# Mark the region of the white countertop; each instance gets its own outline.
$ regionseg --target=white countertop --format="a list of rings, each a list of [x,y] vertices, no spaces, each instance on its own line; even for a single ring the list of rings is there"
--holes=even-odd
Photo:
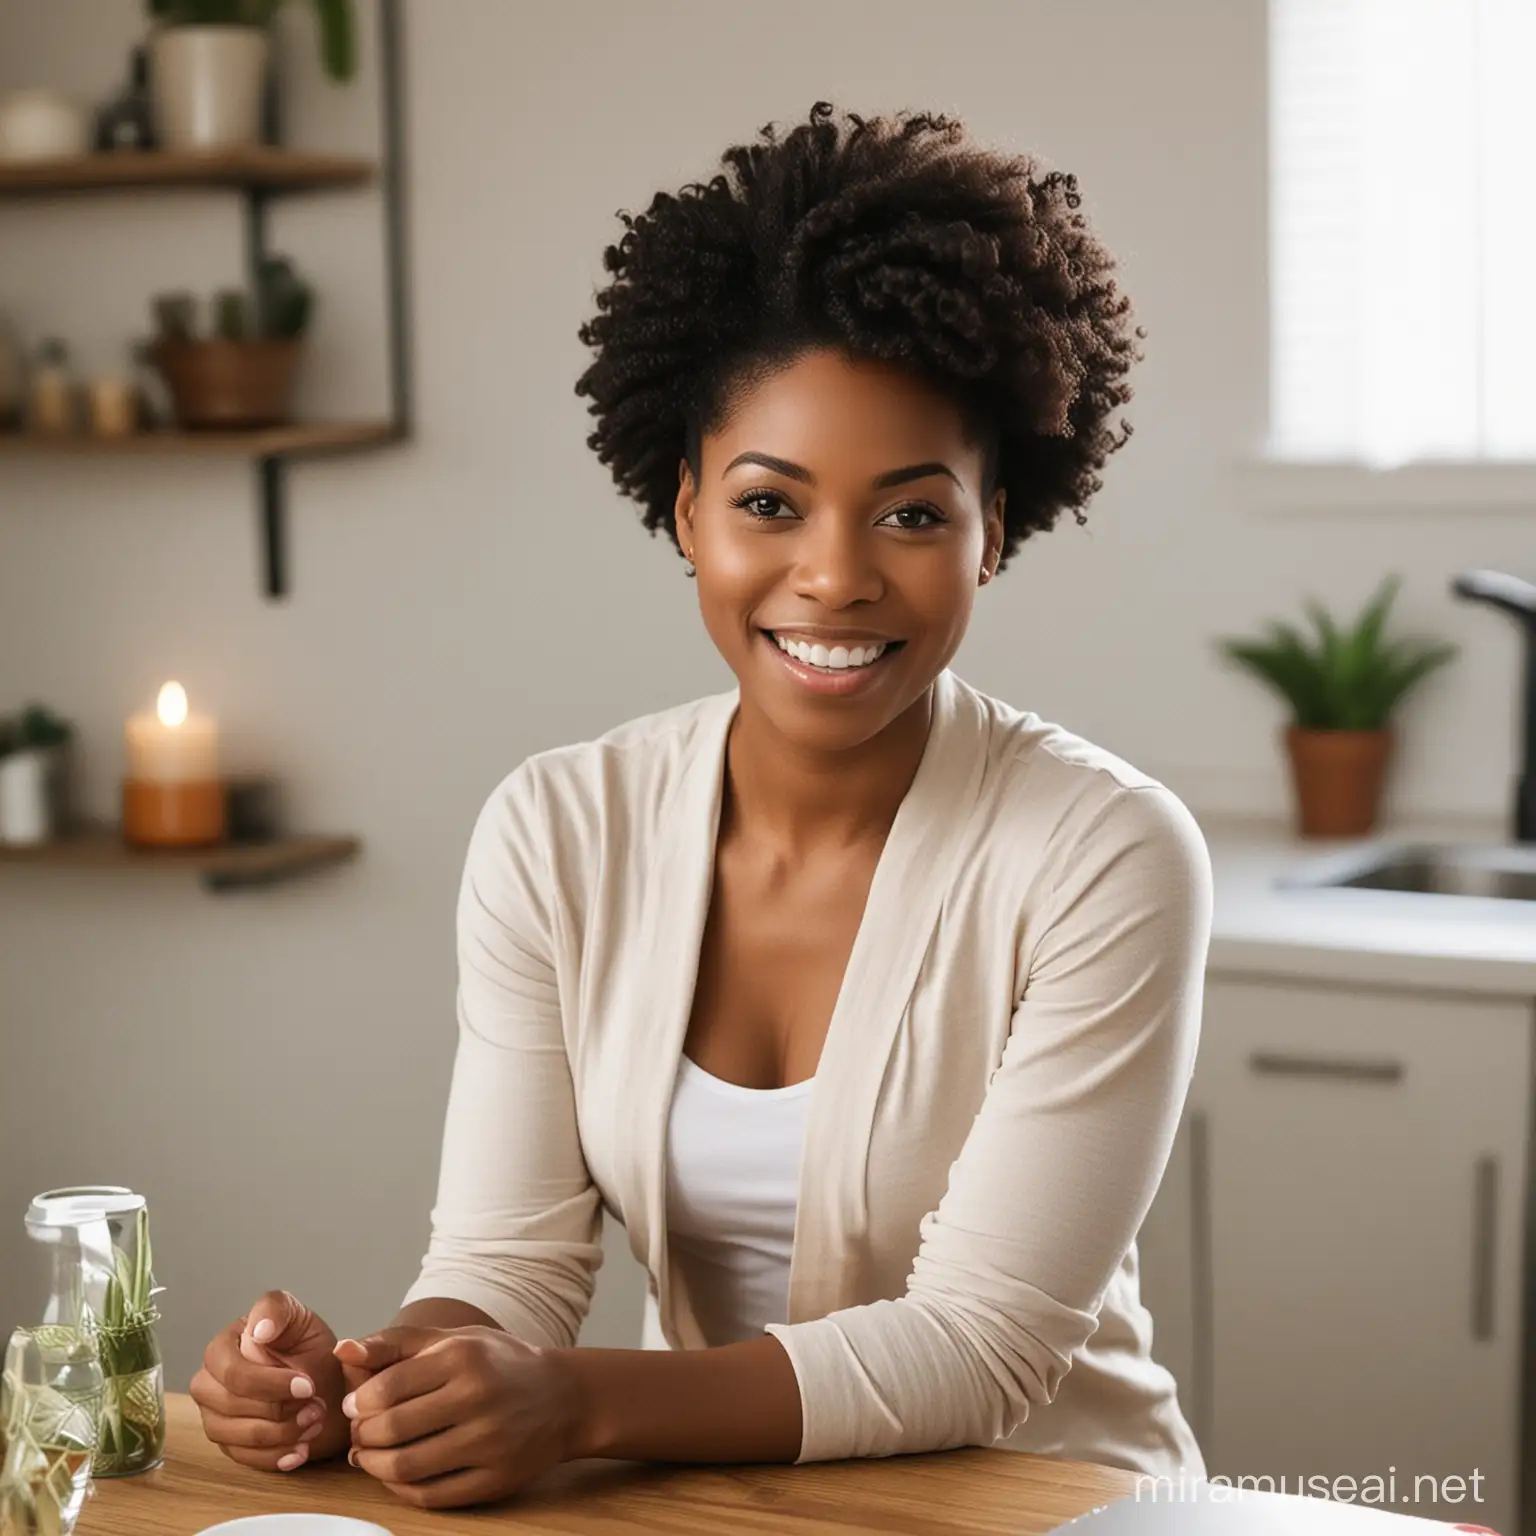
[[[1267,975],[1536,998],[1536,902],[1352,889],[1281,889],[1276,879],[1308,864],[1376,845],[1412,842],[1501,843],[1508,833],[1498,821],[1387,825],[1371,838],[1348,840],[1300,839],[1283,823],[1201,816],[1199,820],[1211,852],[1215,881],[1215,906],[1209,970],[1213,974]]]

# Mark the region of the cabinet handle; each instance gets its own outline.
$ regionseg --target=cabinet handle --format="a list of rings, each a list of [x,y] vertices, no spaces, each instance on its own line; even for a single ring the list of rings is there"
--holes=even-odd
[[[1472,1335],[1475,1340],[1485,1341],[1493,1338],[1495,1305],[1498,1173],[1498,1161],[1493,1155],[1483,1155],[1476,1160],[1474,1179],[1473,1284]]]
[[[1196,1437],[1207,1460],[1212,1456],[1210,1436],[1214,1422],[1214,1272],[1211,1209],[1210,1148],[1208,1116],[1204,1111],[1195,1110],[1188,1114],[1191,1194],[1192,1298],[1193,1327],[1192,1352],[1192,1387]]]
[[[1301,1077],[1319,1077],[1359,1082],[1394,1083],[1401,1081],[1406,1072],[1401,1061],[1389,1059],[1356,1059],[1332,1057],[1316,1057],[1259,1051],[1251,1054],[1249,1062],[1251,1071],[1263,1075]]]

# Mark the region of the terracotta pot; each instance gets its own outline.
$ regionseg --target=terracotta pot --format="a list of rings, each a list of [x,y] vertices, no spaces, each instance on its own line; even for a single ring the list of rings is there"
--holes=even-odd
[[[296,338],[239,342],[216,340],[189,342],[156,342],[152,351],[153,361],[166,380],[178,422],[188,429],[239,429],[279,425],[288,422],[302,342]]]
[[[1367,835],[1375,825],[1394,737],[1390,728],[1379,730],[1311,730],[1292,725],[1285,729],[1285,743],[1291,762],[1300,833],[1304,836],[1347,837]]]

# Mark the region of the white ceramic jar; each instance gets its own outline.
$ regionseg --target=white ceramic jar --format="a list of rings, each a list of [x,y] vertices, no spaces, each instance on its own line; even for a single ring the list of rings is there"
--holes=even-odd
[[[47,842],[55,833],[57,754],[54,748],[29,748],[0,757],[0,843],[12,845],[33,845]]]
[[[151,97],[159,143],[166,150],[206,152],[257,145],[260,141],[262,102],[269,47],[268,32],[255,26],[164,26],[151,40]]]

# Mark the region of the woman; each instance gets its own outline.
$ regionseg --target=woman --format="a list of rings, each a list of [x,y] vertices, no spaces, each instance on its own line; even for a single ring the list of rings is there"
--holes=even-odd
[[[720,175],[656,199],[605,255],[611,278],[581,336],[596,354],[578,386],[597,422],[590,445],[695,573],[703,621],[739,686],[523,762],[490,797],[473,832],[459,903],[459,1037],[429,1254],[393,1327],[345,1343],[287,1293],[270,1293],[212,1343],[193,1387],[209,1435],[240,1463],[286,1470],[341,1451],[415,1505],[449,1506],[502,1497],[566,1457],[801,1462],[996,1443],[1160,1473],[1203,1470],[1168,1373],[1153,1361],[1133,1242],[1165,1168],[1195,1055],[1210,906],[1209,859],[1193,818],[1166,788],[1079,736],[975,692],[949,671],[976,596],[1027,538],[1082,510],[1130,428],[1113,425],[1140,337],[1070,177],[977,147],[939,115],[864,121],[819,103],[803,124],[726,152]],[[603,1210],[619,1218],[649,1275],[662,1350],[574,1349],[593,1288]]]

